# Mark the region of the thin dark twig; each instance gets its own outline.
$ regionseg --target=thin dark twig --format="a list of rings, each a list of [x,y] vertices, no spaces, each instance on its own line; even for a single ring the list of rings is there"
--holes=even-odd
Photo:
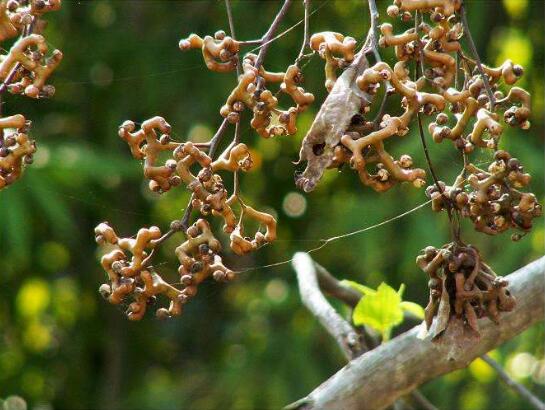
[[[283,5],[276,16],[269,28],[262,38],[263,46],[261,47],[255,63],[255,68],[259,70],[263,62],[268,51],[270,45],[270,41],[273,37],[277,31],[278,27],[284,18],[291,4],[292,0],[285,0]]]
[[[192,210],[193,210],[193,204],[194,194],[191,194],[190,198],[186,207],[183,215],[181,221],[183,232],[187,232],[187,230],[189,226],[189,222]]]
[[[374,55],[376,62],[382,61],[380,54],[378,50],[378,24],[379,14],[377,6],[375,0],[368,0],[368,4],[370,13],[370,19],[371,25],[368,32],[366,40],[364,45],[364,49],[372,51]]]
[[[283,5],[277,14],[275,18],[267,31],[262,38],[262,45],[256,59],[254,67],[259,71],[259,70],[262,65],[266,55],[269,47],[276,32],[280,24],[284,18],[291,4],[292,0],[285,0]],[[258,76],[257,80],[256,95],[257,95],[261,92],[263,85],[263,77]]]
[[[373,121],[373,126],[376,131],[379,127],[384,113],[388,96],[388,87],[386,87],[385,90],[379,109]]]
[[[419,134],[425,157],[427,165],[432,176],[435,185],[445,200],[447,214],[449,219],[453,238],[458,242],[460,242],[460,231],[459,220],[456,224],[453,217],[452,206],[450,200],[446,195],[443,188],[441,186],[433,165],[425,137],[420,110],[417,110],[416,114],[417,118]],[[421,74],[420,71],[424,68],[421,67],[422,59],[422,49],[419,47],[418,57],[415,66],[415,82]],[[415,28],[417,34],[419,31],[419,25],[418,12],[415,18]]]
[[[0,131],[0,147],[2,146],[5,138],[4,135],[4,131],[2,128]],[[0,118],[2,118],[3,98],[2,94],[0,92]]]
[[[484,86],[490,102],[490,110],[494,112],[495,104],[495,98],[492,91],[490,84],[482,66],[481,61],[468,24],[464,4],[460,8],[460,14],[464,32],[467,38],[468,42],[470,48],[476,63],[479,72],[483,80]]]
[[[221,141],[223,135],[229,124],[229,123],[226,117],[219,127],[215,134],[210,141],[210,146],[208,154],[212,160],[213,158],[214,160],[214,156],[220,141]]]
[[[321,265],[314,261],[314,264],[316,268],[317,277],[319,286],[326,294],[339,300],[351,308],[355,308],[362,296],[359,292],[352,288],[343,285],[340,281]]]
[[[230,0],[225,0],[225,4],[227,13],[231,37],[235,40],[236,40],[236,34],[234,25],[234,21],[232,13],[231,3]],[[241,72],[240,58],[237,52],[237,60],[236,71],[237,79]]]
[[[438,410],[438,408],[432,403],[417,389],[414,389],[410,394],[411,396],[419,406],[420,409],[425,410]]]
[[[238,197],[240,185],[239,174],[239,170],[234,171],[233,182],[233,194]],[[237,145],[239,143],[240,139],[240,122],[237,122],[235,126],[235,133],[233,141],[233,146]]]
[[[240,40],[238,41],[239,45],[246,46],[259,45],[263,44],[263,41],[261,39],[257,39],[255,40]]]
[[[142,266],[144,267],[148,266],[152,259],[154,255],[157,248],[164,242],[171,237],[174,233],[178,232],[178,230],[175,230],[171,228],[163,235],[158,239],[151,242],[153,248],[150,253],[142,262]]]
[[[535,409],[541,410],[545,410],[545,404],[537,397],[529,391],[526,387],[512,379],[505,371],[502,366],[489,356],[484,354],[481,358],[496,371],[501,379],[511,388],[522,397],[528,401]]]
[[[298,56],[296,60],[296,64],[298,65],[300,61],[304,58],[305,54],[304,53],[306,48],[309,44],[309,16],[310,0],[303,0],[304,8],[304,32],[302,45]]]
[[[236,35],[230,0],[225,0],[231,35],[232,38],[235,39]],[[233,141],[230,147],[232,147],[238,144],[240,140],[240,125],[241,117],[235,125],[235,131]],[[233,192],[236,197],[239,191],[239,173],[237,169],[233,176]],[[241,73],[240,60],[237,63],[236,72],[237,76],[237,80]],[[260,44],[263,42],[260,40]]]

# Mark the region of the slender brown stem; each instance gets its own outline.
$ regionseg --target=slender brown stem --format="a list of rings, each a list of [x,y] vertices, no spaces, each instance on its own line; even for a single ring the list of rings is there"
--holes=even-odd
[[[450,224],[452,236],[456,242],[461,242],[460,237],[460,231],[459,222],[455,222],[453,215],[453,208],[450,199],[446,195],[442,187],[441,186],[433,165],[425,137],[420,110],[418,110],[416,114],[417,118],[419,134],[426,161],[429,170],[432,176],[433,181],[439,192],[443,196],[446,206],[445,206]],[[422,68],[422,51],[419,46],[415,68],[415,81],[420,77]],[[419,31],[419,14],[416,12],[415,21],[415,29],[418,34]]]
[[[296,60],[296,64],[300,64],[298,63],[303,59],[305,55],[304,52],[306,48],[309,43],[309,16],[310,0],[303,0],[304,8],[304,32],[302,45],[298,56]]]
[[[495,99],[489,82],[488,77],[485,73],[475,44],[468,24],[465,9],[463,3],[460,9],[460,14],[464,32],[468,41],[468,43],[476,63],[479,72],[483,80],[484,86],[489,99],[490,105],[490,110],[494,112],[495,104]]]
[[[154,241],[152,241],[152,244],[153,248],[150,253],[142,262],[142,266],[145,267],[149,265],[152,259],[155,254],[156,249],[164,242],[168,239],[175,233],[178,231],[170,228],[169,231],[168,231],[158,239]]]
[[[493,359],[489,355],[484,355],[480,357],[496,371],[503,382],[504,382],[518,394],[525,399],[536,409],[541,410],[545,410],[545,404],[537,397],[529,391],[526,387],[512,379],[505,371],[500,364]]]
[[[368,32],[366,40],[364,45],[364,49],[372,51],[374,55],[376,62],[382,61],[380,54],[378,50],[378,25],[379,13],[376,4],[376,0],[368,0],[367,2],[369,7],[370,15],[370,19],[371,25]]]
[[[187,230],[189,226],[189,222],[192,210],[193,210],[193,204],[194,194],[191,194],[190,198],[186,207],[184,211],[184,213],[182,217],[181,222],[183,232],[187,232]]]
[[[218,146],[229,124],[229,123],[226,118],[225,118],[218,129],[215,134],[210,141],[210,146],[208,154],[212,160],[213,159]]]
[[[244,46],[250,46],[259,45],[263,44],[263,41],[260,39],[256,39],[254,40],[238,40],[239,45]]]
[[[269,47],[271,42],[270,41],[274,36],[280,24],[285,17],[288,10],[291,4],[292,0],[285,0],[283,5],[276,16],[266,33],[263,35],[262,40],[263,45],[261,47],[255,63],[255,68],[259,70],[266,56]]]
[[[2,118],[3,114],[3,97],[1,93],[0,94],[0,118]],[[0,147],[2,146],[5,138],[4,135],[4,129],[1,129],[0,132]]]
[[[225,4],[227,12],[228,20],[230,31],[231,37],[236,40],[236,34],[234,25],[234,21],[232,13],[231,3],[230,0],[225,0]],[[237,79],[239,78],[238,77],[241,73],[241,69],[240,58],[239,53],[237,53],[237,60],[236,71]]]
[[[349,287],[342,285],[340,281],[322,266],[314,261],[319,285],[322,290],[327,294],[339,300],[352,308],[354,308],[360,300],[362,296],[359,292]]]
[[[385,90],[379,109],[373,121],[373,126],[376,131],[379,127],[385,110],[388,94],[388,89],[386,86]]]

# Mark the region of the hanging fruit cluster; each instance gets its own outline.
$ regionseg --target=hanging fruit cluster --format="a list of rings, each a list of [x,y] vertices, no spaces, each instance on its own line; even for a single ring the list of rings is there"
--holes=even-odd
[[[47,23],[42,18],[45,13],[58,10],[61,6],[61,0],[11,0],[0,2],[0,43],[19,36],[0,60],[0,95],[5,93],[18,94],[35,99],[52,97],[55,92],[54,86],[45,83],[62,60],[63,55],[61,51],[57,50],[50,52],[45,37],[41,34]],[[33,155],[36,151],[35,141],[28,136],[31,124],[22,114],[0,118],[0,190],[19,179],[23,171],[24,166],[33,163]]]

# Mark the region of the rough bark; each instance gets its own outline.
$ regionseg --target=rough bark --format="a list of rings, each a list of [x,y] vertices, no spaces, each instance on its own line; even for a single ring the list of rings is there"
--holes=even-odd
[[[545,293],[545,256],[505,277],[509,282],[509,289],[517,299],[517,305],[514,311],[503,313],[500,318],[500,323],[496,324],[486,318],[479,320],[480,336],[468,333],[464,326],[456,321],[451,322],[445,334],[437,341],[421,340],[417,337],[420,325],[355,359],[318,387],[305,398],[297,402],[299,409],[382,409],[431,379],[469,365],[472,361],[517,335],[535,323],[544,319]]]

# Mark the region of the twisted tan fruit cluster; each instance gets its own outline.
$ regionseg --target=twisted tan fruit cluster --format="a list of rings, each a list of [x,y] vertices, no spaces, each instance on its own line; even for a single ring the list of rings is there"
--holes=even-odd
[[[457,149],[467,154],[478,148],[497,150],[503,128],[502,121],[514,127],[529,128],[530,96],[523,88],[513,87],[505,94],[501,89],[514,84],[523,74],[523,68],[507,59],[500,67],[481,66],[485,77],[481,75],[476,61],[466,56],[459,41],[464,35],[463,26],[458,20],[461,1],[455,0],[397,0],[387,10],[391,17],[399,17],[406,22],[414,18],[411,13],[418,12],[422,17],[429,16],[429,22],[422,22],[400,34],[395,34],[392,24],[384,23],[379,28],[381,35],[378,41],[379,47],[394,47],[397,61],[392,65],[381,61],[362,70],[354,81],[361,92],[361,110],[356,113],[340,139],[335,136],[321,138],[318,134],[327,133],[327,127],[323,126],[318,130],[317,119],[307,138],[327,141],[333,151],[330,161],[318,159],[325,148],[320,144],[313,144],[314,155],[305,153],[305,157],[324,163],[329,168],[335,168],[347,163],[358,172],[362,183],[378,191],[388,190],[398,182],[410,181],[417,187],[425,186],[425,170],[413,167],[413,161],[409,155],[403,155],[397,161],[385,150],[386,139],[407,136],[418,114],[435,115],[435,121],[429,124],[429,132],[435,142],[451,140]],[[325,32],[313,35],[310,40],[311,48],[326,60],[326,88],[332,90],[337,81],[336,68],[349,66],[354,60],[355,41],[338,33]],[[396,94],[400,97],[403,111],[400,115],[384,114],[381,107],[375,120],[367,118],[381,86],[385,88],[383,102]],[[354,93],[340,88],[337,92]],[[336,105],[343,103],[335,100]]]
[[[126,314],[130,320],[139,320],[143,318],[148,305],[154,303],[157,296],[162,294],[170,299],[169,309],[159,308],[156,312],[156,316],[162,319],[182,314],[182,305],[197,293],[197,285],[210,276],[219,281],[232,280],[235,274],[226,268],[217,252],[221,250],[221,244],[214,238],[207,221],[200,219],[187,230],[188,239],[175,250],[180,263],[179,271],[180,283],[185,287],[181,290],[167,283],[148,263],[152,251],[160,242],[162,237],[159,228],[154,226],[140,229],[134,238],[119,238],[113,229],[105,222],[98,225],[95,229],[95,239],[97,243],[115,245],[114,249],[101,257],[101,264],[108,275],[109,283],[101,285],[99,291],[111,304],[120,304],[128,298],[132,299]],[[170,229],[181,230],[180,224],[176,221]]]
[[[244,143],[230,144],[215,161],[205,152],[212,144],[179,143],[171,139],[171,126],[164,118],[157,116],[143,122],[138,130],[134,122],[126,121],[119,127],[119,136],[127,143],[134,158],[143,161],[144,177],[149,180],[149,189],[155,192],[163,193],[182,183],[192,194],[191,206],[199,211],[202,216],[212,215],[222,218],[224,223],[223,230],[230,235],[230,246],[232,251],[240,255],[253,251],[259,247],[276,239],[276,219],[268,213],[260,212],[245,204],[237,193],[229,194],[218,172],[236,172],[250,170],[253,164],[248,147]],[[135,301],[130,305],[128,315],[131,320],[140,320],[144,314],[147,301],[156,294],[163,293],[172,300],[170,308],[157,310],[158,317],[167,317],[181,314],[181,305],[196,294],[198,284],[211,276],[218,281],[228,281],[234,278],[234,272],[225,267],[219,254],[221,245],[212,232],[208,222],[201,218],[189,227],[184,227],[182,221],[173,221],[169,232],[162,236],[158,228],[141,229],[135,239],[118,239],[111,227],[102,223],[95,229],[98,243],[104,241],[120,248],[104,255],[102,264],[109,277],[110,283],[102,286],[101,291],[111,303],[119,303],[129,295],[133,295]],[[176,231],[184,231],[187,239],[174,251],[180,263],[179,271],[182,290],[166,284],[151,266],[151,251]],[[265,233],[256,230],[253,238],[244,236],[244,221],[252,219],[265,228]],[[127,250],[133,255],[130,263],[122,250]],[[154,287],[146,286],[148,278],[158,285]],[[238,202],[240,210],[238,219],[234,208]]]
[[[28,137],[27,130],[30,124],[26,120],[24,116],[18,114],[8,117],[0,118],[0,133],[4,134],[3,144],[0,147],[0,189],[1,189],[19,179],[23,169],[23,165],[32,163],[33,159],[33,155],[36,150],[35,142]]]
[[[54,95],[56,88],[45,83],[61,61],[63,56],[59,50],[54,50],[48,58],[48,46],[45,38],[40,34],[36,34],[43,30],[45,23],[41,18],[46,12],[58,10],[61,5],[61,0],[35,0],[23,1],[10,0],[0,2],[0,42],[20,35],[19,39],[14,43],[6,54],[0,57],[0,94],[7,91],[13,94],[20,94],[32,98],[48,98]],[[27,134],[31,124],[23,115],[19,114],[0,119],[0,190],[15,181],[21,176],[24,165],[32,163],[32,155],[36,150],[35,142]]]
[[[515,299],[509,292],[507,288],[508,283],[504,278],[497,276],[487,264],[483,262],[478,250],[470,245],[461,245],[454,243],[450,243],[439,249],[430,246],[425,248],[417,258],[416,263],[429,277],[430,300],[425,310],[425,322],[428,329],[435,325],[435,336],[447,327],[449,319],[454,316],[461,318],[474,330],[478,332],[477,319],[486,316],[497,323],[499,319],[499,311],[511,311],[515,305]]]
[[[525,173],[518,159],[512,158],[507,151],[496,151],[494,160],[485,171],[472,164],[468,164],[464,171],[456,180],[452,186],[446,186],[443,182],[439,182],[441,190],[435,185],[429,186],[426,191],[427,196],[432,200],[432,210],[441,211],[450,206],[460,211],[462,216],[470,218],[473,222],[477,230],[493,236],[512,228],[518,229],[526,233],[532,228],[532,220],[542,215],[542,209],[534,194],[521,192],[517,189],[528,185],[531,178],[529,174]],[[520,238],[520,234],[515,234],[512,238],[516,240]]]
[[[239,123],[241,113],[247,108],[253,111],[251,123],[252,128],[261,136],[266,138],[283,135],[292,135],[297,132],[296,123],[297,115],[304,110],[314,101],[314,97],[311,93],[307,93],[300,85],[303,79],[300,68],[294,64],[289,66],[285,72],[270,72],[265,70],[263,66],[258,64],[258,56],[247,52],[242,61],[242,72],[235,87],[220,110],[220,114],[231,123]],[[238,55],[240,43],[228,36],[222,31],[217,33],[214,38],[207,36],[203,39],[194,34],[180,41],[180,50],[186,50],[196,48],[202,49],[203,57],[208,68],[213,71],[220,72],[234,71],[238,63]],[[295,105],[285,110],[278,108],[278,99],[274,93],[265,87],[272,84],[279,84],[279,90],[291,97]]]
[[[155,232],[139,254],[128,261],[119,242],[109,241],[121,248],[105,256],[102,263],[112,282],[102,288],[112,303],[119,303],[125,296],[135,294],[130,310],[131,318],[141,319],[148,300],[157,293],[165,293],[171,300],[170,309],[160,311],[159,316],[179,315],[182,303],[196,294],[198,285],[208,277],[223,281],[234,279],[235,273],[224,266],[219,255],[221,247],[206,218],[211,215],[222,219],[224,232],[229,235],[231,250],[238,255],[247,254],[276,239],[276,220],[272,215],[256,210],[243,201],[239,192],[239,173],[250,170],[253,166],[249,148],[240,141],[240,123],[245,111],[251,111],[251,127],[264,138],[297,133],[297,116],[314,102],[314,96],[303,88],[302,59],[316,54],[325,61],[325,86],[328,93],[302,143],[298,163],[306,162],[305,170],[296,174],[296,184],[307,192],[313,190],[327,168],[337,168],[347,164],[356,170],[362,183],[382,193],[400,182],[410,182],[418,188],[426,184],[426,171],[415,167],[411,155],[403,154],[396,158],[387,151],[387,141],[407,136],[417,121],[426,157],[437,184],[427,189],[434,210],[447,209],[452,222],[458,214],[469,217],[479,231],[494,235],[513,226],[527,233],[534,218],[541,214],[541,207],[532,194],[519,192],[530,180],[516,159],[498,148],[504,124],[528,130],[531,101],[528,92],[514,85],[523,74],[523,68],[507,59],[499,68],[482,65],[472,45],[461,0],[396,0],[387,10],[389,16],[407,22],[415,20],[413,27],[397,35],[392,24],[385,23],[377,27],[374,12],[372,26],[362,49],[356,52],[356,39],[339,33],[326,31],[308,36],[308,3],[303,45],[296,60],[282,72],[270,72],[263,66],[269,43],[281,36],[274,36],[290,2],[286,2],[261,40],[240,41],[221,31],[205,38],[192,34],[178,43],[181,50],[200,49],[208,70],[223,73],[237,71],[237,82],[219,111],[224,121],[214,136],[208,143],[178,142],[171,139],[171,126],[160,116],[143,122],[139,129],[133,121],[122,123],[118,135],[127,142],[134,157],[143,161],[144,175],[152,191],[162,193],[182,184],[191,192],[190,204],[181,220],[173,222],[169,231],[162,236],[156,227],[142,232]],[[505,281],[498,279],[480,257],[476,248],[463,244],[453,223],[454,242],[441,249],[427,248],[417,262],[430,276],[431,295],[425,318],[429,328],[435,315],[441,331],[445,329],[452,312],[477,330],[476,318],[486,315],[497,322],[498,311],[511,309],[514,303],[507,290]],[[437,180],[426,145],[422,115],[435,117],[426,129],[435,143],[450,139],[466,164],[462,173],[451,187]],[[154,250],[176,231],[182,231],[187,238],[176,250],[182,289],[164,286],[151,264]],[[484,172],[467,159],[477,149],[494,150],[497,160]],[[236,124],[233,140],[218,158],[214,155],[221,137],[230,124]],[[380,47],[394,49],[395,63],[381,62]],[[385,114],[386,100],[399,97],[401,109]],[[244,224],[249,218],[260,225],[253,236],[246,236]],[[233,189],[228,190],[221,175],[222,171],[233,173]],[[279,97],[284,93],[293,101],[287,109],[279,108]],[[460,43],[466,35],[474,58],[467,57]],[[247,53],[241,58],[241,48],[258,44],[259,54]],[[198,220],[189,227],[192,209],[198,210]],[[367,57],[372,51],[375,62],[371,65]],[[308,46],[313,54],[303,54]],[[154,280],[158,290],[153,294]]]
[[[356,40],[352,37],[342,35],[344,34],[333,32],[320,32],[311,36],[310,41],[310,47],[313,51],[318,52],[319,56],[325,60],[325,79],[326,77],[325,87],[329,93],[337,80],[337,71],[347,67],[354,59],[355,54]]]

